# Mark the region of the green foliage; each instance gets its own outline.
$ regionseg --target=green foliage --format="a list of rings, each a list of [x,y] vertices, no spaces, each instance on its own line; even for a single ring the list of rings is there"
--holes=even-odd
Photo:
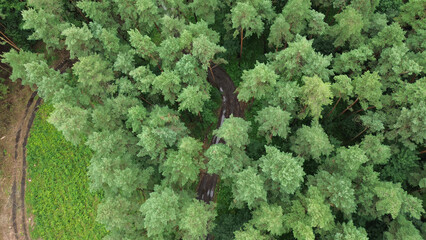
[[[29,82],[26,76],[27,73],[25,69],[25,64],[27,64],[36,61],[43,59],[41,58],[43,57],[38,54],[34,53],[25,51],[21,51],[17,52],[16,50],[12,49],[12,50],[6,53],[4,53],[2,57],[4,58],[1,62],[6,63],[13,68],[13,72],[12,73],[9,77],[12,81],[17,81],[15,80],[20,79],[22,80],[22,84],[30,84],[30,85],[34,84],[33,82]]]
[[[296,131],[296,137],[292,138],[293,144],[291,147],[292,151],[301,156],[307,158],[311,157],[316,160],[320,160],[320,156],[325,155],[329,155],[333,149],[333,145],[331,145],[327,135],[319,124],[313,123],[314,124],[310,127],[304,125]]]
[[[330,205],[342,211],[343,213],[348,214],[355,213],[356,207],[354,192],[351,181],[343,175],[339,174],[331,174],[325,171],[321,171],[313,177],[313,184],[317,186],[321,193],[323,193],[330,203]]]
[[[292,154],[280,152],[277,148],[273,147],[265,146],[266,151],[266,155],[259,159],[261,168],[267,179],[271,179],[276,182],[280,184],[280,191],[285,194],[292,194],[299,188],[305,174],[302,167],[303,159],[299,157],[293,157]]]
[[[243,71],[241,78],[243,80],[239,87],[238,92],[239,90],[238,99],[247,102],[252,98],[261,99],[271,94],[276,83],[278,78],[278,76],[269,65],[266,65],[262,63],[257,63],[254,69],[247,71]]]
[[[271,31],[268,40],[270,45],[277,48],[282,47],[284,42],[290,42],[295,40],[296,35],[300,34],[303,35],[308,34],[312,34],[319,35],[325,32],[325,30],[328,26],[324,21],[325,16],[321,13],[311,9],[311,2],[307,0],[300,1],[296,0],[291,0],[286,3],[283,9],[281,14],[278,15],[271,27]]]
[[[268,38],[268,42],[270,46],[275,46],[276,48],[283,47],[285,42],[292,38],[293,37],[291,33],[290,32],[290,25],[282,14],[280,14],[274,21],[274,22],[271,26],[270,31],[271,29],[270,34]]]
[[[251,209],[258,205],[262,202],[266,201],[266,192],[264,188],[264,180],[262,176],[258,174],[256,169],[250,167],[235,175],[235,181],[233,185],[233,193],[236,206],[240,208],[246,204]]]
[[[207,164],[209,174],[210,173],[220,174],[223,179],[225,179],[233,176],[234,173],[241,171],[243,166],[242,162],[238,161],[240,159],[231,157],[231,149],[226,145],[220,143],[212,145],[205,153],[205,156],[210,160]]]
[[[399,141],[412,150],[414,150],[417,144],[421,145],[425,142],[426,138],[426,132],[425,128],[426,120],[426,115],[425,111],[426,107],[426,101],[422,101],[417,104],[419,105],[414,105],[409,109],[403,107],[399,116],[395,124],[392,128],[394,129],[393,133],[398,135]]]
[[[335,73],[346,73],[348,72],[356,74],[360,74],[365,68],[365,62],[369,60],[374,60],[373,52],[367,45],[363,45],[351,51],[342,53],[342,54],[337,56],[334,62],[333,69]],[[380,43],[384,43],[381,40]]]
[[[267,0],[210,1],[157,0],[72,1],[30,0],[28,10],[23,11],[24,27],[35,31],[31,38],[44,41],[49,51],[46,55],[14,50],[3,55],[4,61],[13,67],[12,80],[22,79],[22,83],[36,87],[41,97],[56,107],[49,119],[74,144],[85,142],[94,152],[88,170],[91,191],[103,191],[103,199],[99,206],[97,219],[109,232],[105,239],[201,239],[213,229],[216,239],[281,239],[293,237],[297,239],[387,239],[417,238],[424,212],[420,198],[424,196],[425,174],[418,161],[426,138],[424,83],[425,54],[424,3],[420,1],[336,0],[271,1]],[[199,172],[217,173],[221,180],[216,207],[194,200]],[[75,62],[73,67],[62,74],[50,68],[47,59],[53,53],[64,53],[68,51]],[[218,64],[226,70],[237,88],[239,103],[229,96],[232,83],[224,83],[220,75],[208,77]],[[228,111],[228,107],[244,110],[227,119],[215,130],[219,108]],[[221,143],[209,145],[209,140],[214,134]],[[225,92],[226,106],[220,107],[221,92]]]
[[[334,236],[334,239],[340,239],[338,240],[349,239],[356,239],[365,240],[369,239],[366,232],[364,228],[358,228],[354,225],[352,221],[349,221],[351,222],[339,224],[337,227],[337,231]]]
[[[299,200],[293,200],[290,207],[287,210],[284,215],[284,226],[287,232],[293,231],[294,238],[299,239],[306,239],[313,240],[315,239],[311,224],[311,219],[306,214],[306,209]]]
[[[334,96],[338,96],[344,99],[344,100],[348,100],[353,94],[353,88],[351,80],[348,76],[344,75],[338,75],[334,77],[335,82],[331,85],[331,89],[334,95]]]
[[[341,47],[345,45],[345,43],[349,43],[350,46],[359,46],[364,41],[364,37],[361,35],[361,31],[364,27],[364,23],[362,15],[358,11],[351,7],[347,7],[340,13],[335,15],[334,17],[336,20],[337,24],[331,27],[329,33],[332,38],[335,38],[334,45],[336,47]]]
[[[231,11],[232,18],[232,27],[235,29],[234,36],[235,37],[243,31],[245,31],[245,37],[249,37],[254,34],[260,35],[264,29],[264,25],[261,18],[258,14],[255,7],[248,3],[242,2],[238,2],[235,6]],[[243,38],[243,36],[240,37]]]
[[[332,103],[331,99],[333,95],[330,89],[331,83],[325,83],[316,75],[312,77],[303,77],[304,84],[302,87],[302,95],[301,99],[304,104],[308,106],[309,114],[315,119],[321,118],[322,106],[324,105],[328,105]]]
[[[308,213],[311,218],[311,226],[320,228],[318,229],[331,230],[334,226],[334,217],[331,210],[329,205],[325,202],[325,198],[323,193],[316,187],[313,186],[308,189],[308,194],[307,192],[308,198],[306,199],[307,209]]]
[[[75,106],[69,104],[64,102],[54,104],[56,111],[52,112],[48,120],[52,124],[62,133],[67,140],[74,144],[80,143],[82,139],[89,130],[88,121],[89,115],[88,111],[79,107]]]
[[[187,110],[194,114],[196,114],[200,113],[203,109],[203,105],[210,97],[211,96],[207,93],[200,90],[199,86],[188,86],[187,88],[183,89],[182,93],[178,97],[177,101],[180,102],[179,106],[179,110]]]
[[[423,239],[418,230],[413,224],[404,217],[401,216],[391,222],[390,227],[388,231],[384,233],[385,238],[391,240],[399,240],[406,239],[415,240],[419,240]]]
[[[168,147],[173,146],[177,143],[179,139],[186,135],[187,129],[184,125],[179,119],[179,115],[174,111],[166,107],[160,107],[156,106],[151,112],[149,117],[146,121],[146,124],[142,128],[142,132],[137,136],[140,140],[138,144],[142,149],[139,153],[140,156],[148,156],[155,162],[161,162],[165,159],[166,155],[166,151]]]
[[[80,28],[73,26],[62,31],[62,35],[66,36],[65,43],[65,44],[70,52],[70,57],[72,58],[89,56],[90,52],[92,46],[90,44],[92,40],[93,36],[86,24],[84,24],[82,28]]]
[[[266,231],[270,232],[273,235],[280,235],[284,232],[283,225],[283,211],[281,207],[282,206],[274,205],[269,205],[265,203],[266,204],[263,204],[253,212],[253,218],[251,221],[257,228]]]
[[[397,19],[401,24],[410,26],[417,32],[423,30],[426,23],[424,10],[425,4],[423,1],[419,0],[411,0],[406,3],[407,4],[402,5],[400,9],[401,13],[397,18]]]
[[[179,223],[179,227],[183,233],[182,239],[199,239],[205,237],[214,227],[213,221],[216,216],[216,214],[213,210],[214,205],[208,205],[205,203],[194,199],[191,203],[187,204],[182,211],[183,211],[182,215],[183,215]]]
[[[271,142],[273,136],[278,136],[285,139],[290,130],[289,127],[289,123],[291,119],[290,113],[284,111],[277,107],[267,107],[259,111],[255,119],[260,125],[258,130],[260,135],[264,135],[268,142]]]
[[[250,128],[250,123],[241,118],[232,116],[226,119],[225,120],[219,129],[212,131],[218,138],[223,138],[225,141],[227,146],[231,148],[242,148],[249,143],[248,132]]]
[[[370,105],[374,105],[378,109],[382,108],[381,98],[382,94],[382,86],[380,77],[377,72],[369,73],[371,72],[367,71],[362,76],[355,78],[353,83],[354,85],[354,92],[358,97],[362,108],[365,109]]]
[[[198,178],[199,169],[204,167],[201,157],[202,143],[190,137],[183,137],[180,142],[178,151],[169,150],[167,159],[164,163],[162,168],[163,174],[170,182],[177,183],[181,186],[183,186],[188,183],[194,183]]]
[[[67,29],[70,25],[69,23],[65,22],[57,15],[49,10],[42,8],[38,9],[30,8],[28,10],[24,10],[22,13],[23,21],[24,19],[23,29],[30,29],[34,31],[32,35],[29,36],[29,40],[41,40],[45,43],[47,48],[56,48],[58,49],[63,47],[62,39],[61,34],[63,30]]]
[[[270,54],[271,65],[275,71],[279,73],[285,80],[290,81],[299,80],[302,76],[311,77],[318,75],[322,80],[328,81],[329,77],[333,72],[327,68],[330,64],[332,57],[331,55],[327,56],[323,56],[322,54],[315,51],[312,46],[313,41],[300,36],[296,36],[295,41],[290,43],[287,48],[275,54]]]
[[[373,164],[386,164],[391,156],[391,148],[387,145],[382,144],[383,138],[383,136],[377,135],[368,135],[366,136],[365,136],[361,144],[361,149],[366,152],[365,153]]]
[[[374,46],[380,48],[391,47],[395,45],[402,45],[404,40],[405,40],[405,33],[398,23],[397,24],[396,22],[392,24],[387,26],[380,31],[371,41],[373,45]]]
[[[0,17],[2,20],[2,27],[3,27],[1,31],[21,49],[28,50],[34,42],[26,40],[30,34],[29,30],[28,32],[21,29],[23,24],[22,19],[21,11],[25,8],[27,4],[26,1],[18,1],[0,0]]]
[[[266,240],[269,238],[262,234],[261,233],[261,232],[250,225],[245,225],[243,229],[240,230],[235,232],[235,239],[238,240]]]
[[[91,95],[95,96],[104,97],[103,94],[106,88],[112,87],[107,83],[115,78],[114,77],[113,72],[110,67],[107,61],[103,60],[101,56],[97,55],[91,55],[86,57],[80,57],[80,61],[76,63],[73,67],[73,72],[78,76],[78,80],[81,84],[83,89],[87,91]]]
[[[103,226],[95,222],[96,209],[103,196],[99,193],[89,193],[89,183],[86,170],[92,153],[85,145],[73,145],[66,141],[60,132],[46,121],[50,113],[53,109],[51,105],[42,105],[39,110],[35,119],[28,142],[27,150],[28,178],[26,200],[34,216],[35,227],[31,232],[32,238],[55,239],[100,239],[107,233]]]
[[[416,153],[407,149],[401,149],[399,153],[393,155],[389,160],[389,164],[383,167],[383,168],[380,172],[382,178],[386,180],[391,180],[396,183],[400,182],[401,183],[406,183],[410,174],[415,170],[419,168],[419,163],[418,165],[419,158]]]
[[[144,219],[143,223],[148,233],[147,232],[148,237],[160,239],[164,239],[166,237],[171,233],[173,228],[177,223],[178,218],[179,214],[179,197],[171,188],[167,188],[158,192],[156,191],[150,194],[150,198],[141,206],[140,210]]]

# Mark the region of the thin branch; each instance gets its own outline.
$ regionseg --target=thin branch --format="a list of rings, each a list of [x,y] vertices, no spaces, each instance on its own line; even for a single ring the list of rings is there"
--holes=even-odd
[[[299,115],[305,112],[306,109],[308,105],[305,105],[304,107],[299,114]]]
[[[143,97],[141,95],[142,100],[143,100],[149,104],[149,105],[153,106],[153,104],[151,103]]]
[[[358,102],[359,98],[358,97],[355,101],[342,112],[341,112],[339,116],[343,115],[344,113],[352,107],[353,107],[354,104]]]
[[[212,75],[214,83],[215,81],[216,83],[215,79],[214,72],[213,74],[212,67],[209,66],[209,69]]]
[[[4,36],[10,43],[8,44],[12,43],[14,47],[15,46],[17,48],[18,48],[16,44],[10,39],[6,36],[8,35],[6,35],[1,31],[0,30],[0,34]]]
[[[18,47],[17,47],[15,43],[11,40],[1,31],[0,30],[0,34],[4,36],[6,38],[0,37],[0,39],[1,39],[10,45],[14,48],[19,51],[22,50]]]
[[[1,68],[7,72],[11,74],[12,74],[10,71],[5,68],[0,64],[0,68]]]
[[[350,142],[354,140],[366,131],[369,127],[365,127],[363,131],[362,131],[354,137],[348,142]]]
[[[358,110],[352,113],[353,114],[354,114],[364,111],[364,110],[365,109],[362,109]],[[366,109],[365,110],[374,109],[375,107],[376,106],[372,106],[370,107],[369,107]]]

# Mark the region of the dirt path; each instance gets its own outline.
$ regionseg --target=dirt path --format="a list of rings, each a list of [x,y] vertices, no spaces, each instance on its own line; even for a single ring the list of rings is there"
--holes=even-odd
[[[232,115],[236,117],[243,117],[244,113],[237,98],[237,94],[235,92],[236,88],[232,80],[223,68],[219,67],[215,67],[208,75],[208,80],[212,86],[216,87],[220,91],[222,95],[222,103],[221,105],[219,119],[217,127],[218,128],[223,124],[224,119],[228,118]],[[201,200],[208,203],[214,199],[215,191],[216,186],[219,179],[219,176],[215,174],[202,173],[197,189],[197,199]],[[212,140],[211,144],[223,143],[224,141],[214,136]]]
[[[37,108],[40,103],[41,99],[35,100],[36,92],[32,92],[28,87],[24,87],[20,91],[16,91],[11,99],[11,111],[3,114],[10,114],[10,122],[5,135],[1,136],[0,146],[3,152],[3,158],[0,163],[2,172],[0,198],[0,205],[1,209],[0,218],[0,237],[5,240],[20,239],[30,239],[29,235],[30,217],[27,217],[25,203],[25,191],[27,179],[26,172],[26,150],[25,146],[29,135],[30,128],[34,119]]]
[[[33,225],[32,217],[27,215],[25,200],[26,183],[31,180],[27,178],[26,147],[30,131],[32,125],[37,111],[42,99],[37,97],[37,91],[33,92],[27,87],[20,86],[20,83],[13,83],[14,89],[9,95],[8,100],[9,108],[2,108],[2,126],[4,130],[0,132],[0,162],[1,175],[0,176],[0,238],[6,240],[22,240],[20,239],[30,240],[29,227]],[[64,51],[58,52],[59,58],[53,65],[55,69],[63,73],[75,63],[69,59],[69,53]]]
[[[237,94],[235,92],[236,88],[232,80],[223,68],[219,67],[215,67],[208,75],[208,81],[221,92],[222,96],[222,101],[217,129],[221,126],[224,120],[232,115],[235,117],[244,117],[244,109],[241,105],[237,98]],[[216,193],[216,186],[219,180],[219,176],[215,174],[210,174],[202,172],[200,177],[200,181],[197,187],[197,199],[204,201],[208,204],[213,201]],[[224,143],[223,139],[218,139],[215,135],[212,139],[211,144]],[[206,238],[206,240],[210,240],[215,238],[210,233]]]

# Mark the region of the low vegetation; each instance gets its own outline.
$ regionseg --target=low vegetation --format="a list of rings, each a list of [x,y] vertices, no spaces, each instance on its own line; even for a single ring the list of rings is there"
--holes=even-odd
[[[106,234],[106,230],[99,224],[95,222],[97,204],[103,196],[98,193],[94,194],[90,193],[88,186],[87,167],[92,154],[89,148],[83,145],[75,146],[65,140],[61,133],[52,125],[45,120],[53,109],[51,105],[42,105],[38,112],[31,131],[27,146],[28,176],[27,194],[26,199],[30,207],[30,212],[34,217],[35,225],[31,233],[32,239],[100,239]]]

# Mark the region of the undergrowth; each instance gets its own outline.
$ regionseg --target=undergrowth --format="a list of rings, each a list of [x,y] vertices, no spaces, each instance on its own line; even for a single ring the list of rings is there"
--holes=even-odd
[[[87,168],[92,154],[89,148],[83,145],[75,146],[65,140],[61,133],[46,121],[53,107],[44,103],[40,108],[35,119],[27,145],[28,177],[26,200],[29,207],[29,213],[34,215],[35,224],[31,232],[31,238],[36,239],[101,239],[106,233],[104,227],[95,221],[97,205],[102,197],[101,194],[91,194],[88,188]]]

